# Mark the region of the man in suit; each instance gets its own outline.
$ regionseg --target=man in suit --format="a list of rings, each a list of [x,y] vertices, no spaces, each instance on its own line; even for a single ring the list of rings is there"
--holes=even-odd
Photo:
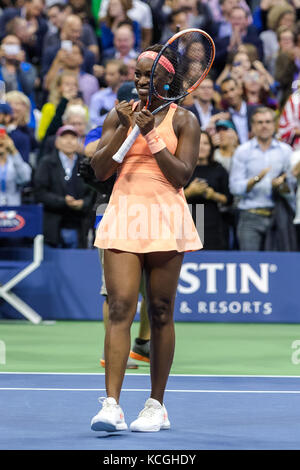
[[[103,51],[102,54],[101,61],[104,66],[108,60],[113,59],[117,59],[121,60],[126,64],[132,59],[136,59],[138,56],[138,51],[134,48],[135,39],[134,32],[131,24],[125,21],[117,27],[114,36],[114,47]]]
[[[238,134],[239,140],[241,144],[249,140],[250,136],[251,126],[251,119],[253,112],[257,109],[257,105],[248,105],[243,99],[243,91],[241,86],[233,77],[228,77],[222,81],[221,86],[221,94],[225,109],[227,111],[230,113],[230,117]]]
[[[201,129],[203,130],[207,129],[212,117],[220,113],[220,110],[216,108],[213,102],[214,88],[214,82],[210,77],[206,77],[206,78],[198,87],[193,94],[193,99],[190,105],[184,106],[195,114],[199,122]]]
[[[74,126],[66,125],[59,128],[56,135],[55,146],[53,153],[44,156],[39,163],[35,173],[34,182],[36,201],[44,204],[44,230],[45,242],[53,247],[72,248],[86,248],[87,244],[87,234],[89,217],[91,214],[95,193],[87,186],[79,175],[79,164],[82,157],[76,153],[78,145],[78,134]]]

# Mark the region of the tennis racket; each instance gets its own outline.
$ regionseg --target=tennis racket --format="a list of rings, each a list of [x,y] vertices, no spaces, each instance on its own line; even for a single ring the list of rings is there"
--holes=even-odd
[[[205,78],[211,69],[215,56],[215,46],[213,41],[209,34],[202,30],[193,28],[191,28],[178,32],[168,40],[156,57],[151,70],[149,88],[149,95],[146,108],[149,108],[153,95],[164,103],[151,113],[156,114],[172,103],[180,100],[194,91]],[[140,133],[139,127],[135,125],[132,131],[112,158],[117,162],[121,163]],[[165,73],[166,79],[166,83],[162,85],[161,81],[155,80],[155,73],[159,67],[164,67],[167,58],[167,68],[169,73]]]

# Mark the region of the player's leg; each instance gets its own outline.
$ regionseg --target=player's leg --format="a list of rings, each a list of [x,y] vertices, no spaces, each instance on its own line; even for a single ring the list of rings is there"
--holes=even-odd
[[[114,398],[118,401],[123,380],[127,361],[130,349],[130,328],[136,312],[142,268],[143,256],[132,253],[128,253],[112,250],[105,250],[104,259],[105,278],[108,295],[109,309],[109,319],[106,332],[105,343],[105,359],[106,385],[107,395]]]
[[[126,253],[113,250],[105,250],[104,257],[104,264],[105,278],[108,296],[109,317],[106,330],[105,341],[105,375],[107,398],[103,399],[102,408],[92,419],[91,424],[92,431],[121,431],[127,429],[123,411],[119,404],[119,399],[130,348],[130,328],[136,311],[142,267],[143,256],[130,253]]]
[[[138,337],[134,340],[131,352],[130,353],[130,357],[137,360],[146,362],[150,362],[150,324],[147,310],[146,299],[145,286],[144,275],[141,280],[140,291],[141,295],[142,293],[142,298],[140,310],[140,315],[139,330]]]
[[[130,427],[133,431],[149,432],[158,431],[161,429],[168,429],[170,426],[166,409],[163,403],[164,394],[173,359],[175,346],[175,335],[173,313],[176,293],[179,276],[183,258],[183,254],[176,252],[167,252],[163,253],[153,253],[145,255],[145,265],[147,292],[147,303],[151,329],[150,366],[151,364],[151,398],[146,401],[145,407],[140,414],[137,420],[132,423]]]
[[[106,332],[109,318],[108,296],[107,292],[105,279],[104,272],[104,251],[103,249],[99,249],[99,256],[101,264],[102,272],[102,281],[100,293],[104,298],[102,309],[103,321],[104,327]],[[128,357],[127,363],[126,366],[127,369],[138,369],[138,365],[136,363],[132,358]],[[105,367],[105,355],[104,351],[103,351],[100,363],[102,367]]]

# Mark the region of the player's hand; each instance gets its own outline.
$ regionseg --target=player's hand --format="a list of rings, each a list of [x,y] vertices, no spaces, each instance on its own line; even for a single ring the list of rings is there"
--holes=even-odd
[[[116,105],[115,108],[119,118],[120,123],[125,127],[128,128],[133,125],[132,124],[133,120],[133,115],[134,115],[132,107],[134,102],[134,100],[129,101],[131,102],[123,101],[120,102],[116,101]]]
[[[150,111],[146,109],[142,109],[138,114],[136,118],[136,123],[139,127],[142,135],[146,135],[147,134],[154,128],[154,124],[155,122],[154,117]]]

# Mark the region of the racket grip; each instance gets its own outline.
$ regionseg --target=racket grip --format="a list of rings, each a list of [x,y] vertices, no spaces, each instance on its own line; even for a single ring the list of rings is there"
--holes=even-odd
[[[135,125],[131,132],[118,150],[113,156],[113,160],[119,163],[122,163],[127,152],[128,152],[140,133],[140,128],[136,125]]]

